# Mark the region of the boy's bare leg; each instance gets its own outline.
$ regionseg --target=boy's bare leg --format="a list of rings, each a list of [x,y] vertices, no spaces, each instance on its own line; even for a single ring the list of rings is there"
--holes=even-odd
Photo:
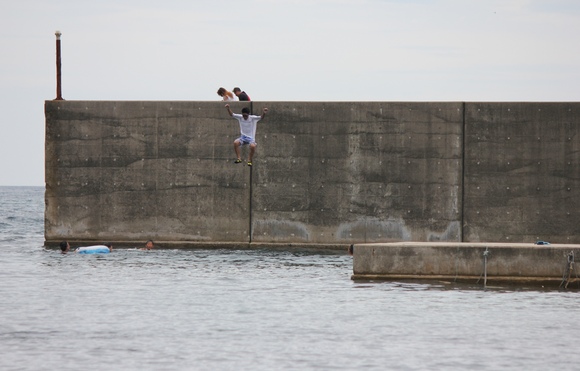
[[[241,159],[241,155],[240,144],[238,140],[235,140],[234,143],[234,149],[236,154],[236,158],[239,159]]]
[[[250,144],[249,154],[248,158],[248,162],[250,162],[251,163],[256,149],[256,145],[254,144]]]

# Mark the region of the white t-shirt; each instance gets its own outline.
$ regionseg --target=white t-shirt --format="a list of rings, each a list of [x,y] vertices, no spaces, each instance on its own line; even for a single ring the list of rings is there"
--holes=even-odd
[[[232,97],[229,97],[226,93],[223,97],[223,101],[236,101],[237,99],[236,95],[232,93]]]
[[[241,135],[247,136],[255,140],[255,135],[258,121],[261,120],[261,116],[253,115],[249,115],[247,120],[244,119],[242,114],[233,114],[232,117],[236,118],[239,122]]]

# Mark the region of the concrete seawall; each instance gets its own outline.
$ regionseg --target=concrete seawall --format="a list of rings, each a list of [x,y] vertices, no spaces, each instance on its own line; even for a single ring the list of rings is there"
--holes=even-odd
[[[541,284],[552,288],[563,287],[578,288],[579,279],[574,260],[580,251],[580,245],[544,245],[504,243],[453,243],[400,242],[383,244],[363,244],[354,246],[353,279],[358,280],[439,280],[470,283],[516,283]]]
[[[232,143],[239,133],[237,122],[228,116],[222,102],[88,101],[46,101],[46,193],[45,238],[47,245],[61,240],[134,242],[152,239],[176,246],[206,246],[262,244],[284,244],[339,247],[353,243],[405,241],[496,242],[532,242],[540,238],[555,243],[580,243],[580,141],[580,103],[344,102],[256,102],[231,104],[235,113],[247,105],[257,114],[266,106],[271,112],[258,125],[258,148],[253,168],[234,164]]]

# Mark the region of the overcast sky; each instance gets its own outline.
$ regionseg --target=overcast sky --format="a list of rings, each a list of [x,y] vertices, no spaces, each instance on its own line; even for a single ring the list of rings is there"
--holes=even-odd
[[[580,0],[566,0],[214,0],[98,0],[5,0],[0,7],[0,100],[1,107],[0,164],[0,185],[44,185],[44,101],[56,98],[55,31],[62,31],[62,92],[66,100],[191,100],[218,101],[217,88],[240,86],[255,100],[278,101],[580,101]]]

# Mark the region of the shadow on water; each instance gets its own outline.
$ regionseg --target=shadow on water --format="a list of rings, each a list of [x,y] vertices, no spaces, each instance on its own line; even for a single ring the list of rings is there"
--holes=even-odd
[[[546,287],[542,285],[532,284],[512,284],[506,283],[490,285],[485,286],[480,283],[470,283],[446,281],[420,280],[398,280],[394,281],[384,280],[365,280],[357,279],[353,281],[356,288],[370,288],[376,285],[385,285],[393,288],[414,291],[420,290],[461,291],[486,291],[499,293],[504,292],[576,292],[580,294],[580,282],[576,282],[567,288],[562,288]]]

